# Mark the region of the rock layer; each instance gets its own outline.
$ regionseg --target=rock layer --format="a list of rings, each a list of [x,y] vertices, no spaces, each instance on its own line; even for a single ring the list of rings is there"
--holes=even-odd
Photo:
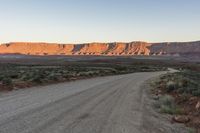
[[[175,55],[179,56],[180,55],[191,54],[200,55],[200,41],[198,42],[190,42],[180,43],[176,42],[172,43],[154,43],[138,42],[122,43],[118,42],[114,43],[99,43],[77,44],[67,44],[45,43],[38,43],[20,42],[16,42],[4,44],[0,45],[0,54],[15,54],[36,55],[105,55],[109,56],[114,55],[118,56],[123,55]]]

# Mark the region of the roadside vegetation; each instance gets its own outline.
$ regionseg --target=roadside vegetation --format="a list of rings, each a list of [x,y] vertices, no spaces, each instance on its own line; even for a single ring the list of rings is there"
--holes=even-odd
[[[138,72],[160,71],[165,70],[165,68],[161,67],[148,66],[144,65],[124,65],[108,63],[101,64],[91,63],[74,63],[76,64],[64,65],[59,65],[61,66],[55,65],[16,65],[8,64],[0,66],[0,90],[11,90],[21,88],[31,87],[32,86],[43,85],[60,82],[71,81],[75,80],[100,76],[106,76],[111,75],[124,74]]]
[[[184,69],[180,71],[175,73],[169,73],[160,77],[157,81],[152,84],[154,89],[153,88],[154,97],[155,101],[154,106],[159,112],[168,114],[172,115],[172,122],[184,123],[187,126],[195,129],[196,130],[189,129],[192,131],[200,133],[200,71],[193,70],[189,69]]]

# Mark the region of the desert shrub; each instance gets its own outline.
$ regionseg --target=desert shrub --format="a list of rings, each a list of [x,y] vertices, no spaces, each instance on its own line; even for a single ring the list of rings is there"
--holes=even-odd
[[[123,66],[117,66],[114,68],[118,71],[126,71],[127,69],[127,67]]]
[[[17,74],[12,74],[11,73],[10,78],[15,79],[16,79],[20,76]]]
[[[117,70],[112,69],[111,72],[113,74],[117,74]]]
[[[174,114],[182,114],[183,110],[182,112],[182,109],[178,108],[176,105],[173,97],[169,95],[165,95],[161,97],[154,105],[155,108],[159,109],[161,113]]]
[[[93,73],[96,77],[97,75],[98,77],[99,73],[98,71],[94,71]]]
[[[64,73],[63,78],[68,79],[71,77],[67,74],[65,74]],[[80,76],[81,76],[81,75],[80,74]]]
[[[34,82],[38,83],[42,83],[42,81],[40,77],[39,76],[35,76],[32,80]]]
[[[165,95],[161,97],[159,101],[160,101],[160,104],[165,106],[172,107],[174,106],[174,98],[173,97],[168,95]]]
[[[183,112],[183,110],[182,109],[175,106],[173,107],[165,106],[161,106],[160,111],[161,113],[172,114],[172,115],[175,114],[182,114]]]
[[[150,69],[152,67],[148,66],[142,66],[141,69]]]
[[[63,75],[65,73],[66,72],[62,69],[57,72]]]
[[[80,72],[79,75],[84,76],[90,77],[95,75],[93,71],[89,71],[87,72]]]
[[[192,95],[196,96],[200,96],[200,87],[199,89],[192,91]]]
[[[31,80],[32,82],[41,83],[42,83],[42,82],[45,78],[43,74],[41,73],[42,74],[36,73],[35,74]]]
[[[200,78],[200,74],[199,72],[187,71],[180,71],[182,72],[177,72],[172,74],[168,74],[161,77],[162,84],[163,82],[164,84],[164,90],[169,93],[174,91],[179,93],[182,94],[190,94],[194,96],[200,96],[200,83],[199,85]],[[159,86],[158,84],[157,86]]]
[[[54,72],[51,72],[47,77],[48,79],[54,81],[58,81],[60,76],[62,75]]]
[[[21,77],[21,78],[23,81],[27,81],[33,79],[35,75],[35,74],[30,72],[30,73],[23,74]]]
[[[163,113],[169,114],[173,114],[174,110],[173,112],[173,108],[170,108],[172,107],[162,105],[160,108],[160,112]]]
[[[177,87],[177,83],[173,81],[168,81],[166,84],[166,90],[167,92],[171,92],[175,90]]]
[[[183,79],[179,81],[179,86],[182,87],[187,87],[188,85],[188,80],[184,78]]]
[[[199,96],[200,95],[199,92],[199,87],[198,83],[190,79],[188,79],[184,81],[180,81],[182,84],[182,82],[186,83],[184,84],[179,85],[178,92],[180,93],[184,93],[191,94],[195,96]]]
[[[59,81],[59,78],[55,76],[51,76],[49,79],[53,81]]]
[[[196,129],[190,128],[188,128],[188,133],[196,133],[197,132]]]
[[[8,85],[9,86],[13,84],[12,79],[11,79],[7,77],[6,77],[2,79],[2,84],[4,85]]]
[[[157,71],[155,70],[157,69],[150,66],[141,66],[143,67],[139,67],[138,70],[142,72]]]
[[[82,72],[79,72],[79,76],[85,76],[86,74]],[[67,75],[67,77],[70,77],[70,75]]]
[[[88,76],[91,77],[95,74],[92,73],[88,73]]]
[[[156,101],[158,102],[153,103],[154,108],[159,109],[161,108],[161,106],[160,102]]]
[[[0,75],[0,81],[2,81],[4,77],[3,75]]]

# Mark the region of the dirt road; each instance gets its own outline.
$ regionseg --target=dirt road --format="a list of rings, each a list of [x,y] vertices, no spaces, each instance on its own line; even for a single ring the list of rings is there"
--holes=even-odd
[[[103,77],[77,81],[41,87],[35,87],[30,89],[18,90],[7,93],[0,93],[0,133],[137,133],[148,132],[148,129],[144,129],[143,125],[145,125],[143,119],[145,114],[143,109],[144,103],[143,93],[145,88],[141,88],[142,83],[146,80],[164,73],[165,72],[151,72],[147,73],[138,73],[116,76]]]

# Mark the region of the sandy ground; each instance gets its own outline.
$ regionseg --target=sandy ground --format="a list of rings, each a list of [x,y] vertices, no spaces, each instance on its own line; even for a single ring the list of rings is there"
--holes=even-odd
[[[161,117],[151,107],[151,101],[145,91],[149,89],[147,85],[142,83],[150,78],[155,77],[166,72],[146,72],[142,73],[137,73],[124,75],[103,77],[76,81],[68,83],[64,83],[40,87],[35,87],[27,89],[18,90],[6,93],[0,93],[0,133],[177,133],[181,132],[182,133],[186,132],[182,127],[173,124]]]

